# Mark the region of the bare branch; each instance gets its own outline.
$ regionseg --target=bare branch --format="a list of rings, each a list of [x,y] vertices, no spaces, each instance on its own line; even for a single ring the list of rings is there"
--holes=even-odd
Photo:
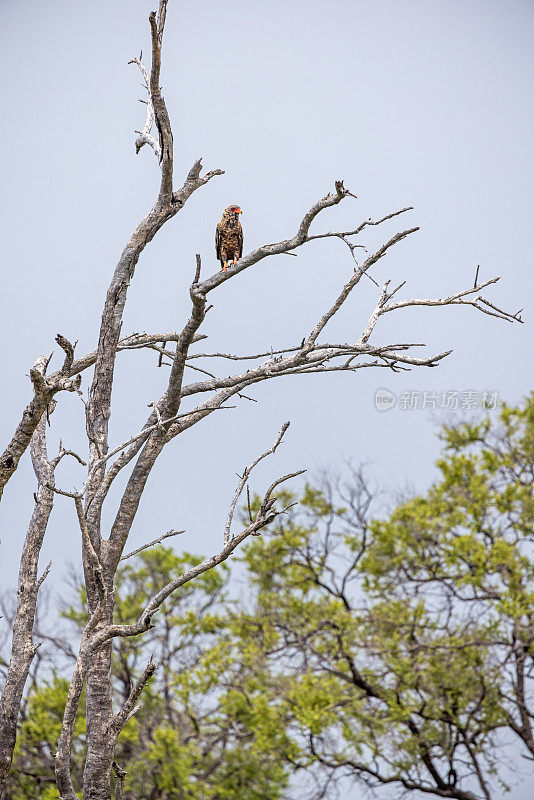
[[[79,524],[82,535],[84,550],[92,567],[94,581],[102,601],[104,594],[104,582],[102,565],[93,545],[91,539],[84,514],[82,502],[80,496],[74,496],[74,500]]]
[[[39,484],[35,499],[35,504],[23,545],[18,577],[17,605],[14,617],[11,653],[4,686],[0,699],[0,795],[3,790],[11,764],[16,737],[18,719],[25,685],[36,650],[33,641],[33,630],[35,621],[38,592],[50,569],[51,563],[47,566],[42,576],[38,579],[38,562],[53,504],[53,492],[48,486],[54,482],[54,466],[48,459],[46,441],[46,419],[42,415],[31,438],[30,450],[34,471]],[[55,403],[52,399],[50,406],[50,413],[54,411]]]
[[[136,712],[140,708],[137,704],[142,691],[156,670],[156,666],[151,655],[150,661],[134,685],[127,699],[118,713],[114,717],[111,724],[112,730],[116,739],[128,721]]]
[[[369,218],[362,223],[355,229],[347,231],[337,232],[330,232],[308,236],[306,241],[310,241],[323,238],[336,237],[344,239],[358,234],[368,226],[376,226],[381,224],[384,222],[408,211],[413,210],[413,206],[409,206],[389,214],[377,220],[373,220]]]
[[[45,376],[46,369],[49,360],[46,356],[40,355],[30,371],[34,392],[34,397],[23,413],[22,418],[9,444],[0,456],[0,498],[2,497],[3,489],[17,468],[20,459],[29,445],[34,432],[47,408],[55,395],[60,391],[80,392],[81,375],[74,378],[66,375],[61,371],[50,377]],[[67,356],[65,363],[69,360]]]
[[[390,240],[365,260],[360,269],[356,271],[334,303],[318,322],[310,334],[305,344],[307,346],[314,344],[317,338],[327,323],[341,307],[351,292],[359,282],[363,274],[373,265],[387,253],[388,249],[404,239],[404,238],[420,229],[416,227],[395,234]]]
[[[55,767],[56,781],[62,800],[80,800],[74,791],[70,771],[70,763],[75,724],[81,695],[88,670],[91,664],[91,649],[89,645],[90,638],[101,621],[108,599],[106,591],[103,598],[91,616],[83,632],[78,655],[69,687],[58,744],[55,760]]]
[[[112,765],[116,777],[115,800],[124,800],[124,783],[127,772],[119,766],[117,762],[113,760]]]
[[[385,313],[407,307],[422,306],[426,306],[469,305],[486,314],[511,322],[523,322],[520,316],[520,312],[513,314],[505,311],[494,305],[480,296],[473,298],[469,297],[490,285],[497,283],[501,277],[495,277],[479,285],[472,288],[466,289],[451,295],[443,299],[413,299],[390,304],[384,307],[381,313]],[[489,311],[484,306],[490,307],[494,311]]]
[[[116,636],[135,636],[148,630],[151,624],[151,619],[164,602],[174,591],[205,572],[225,561],[238,546],[241,542],[273,521],[280,512],[271,509],[265,518],[257,516],[253,523],[231,539],[220,552],[188,570],[176,579],[168,584],[153,597],[142,613],[138,621],[131,625],[110,625],[101,632],[95,635],[92,644],[93,648],[97,648],[106,641]]]
[[[287,509],[278,510],[274,507],[275,501],[272,494],[277,486],[293,477],[301,474],[306,470],[300,470],[282,477],[273,482],[265,494],[261,503],[260,508],[256,516],[244,530],[232,537],[229,534],[228,520],[231,524],[237,502],[245,484],[242,477],[238,486],[238,492],[234,495],[225,527],[224,540],[224,546],[220,552],[185,571],[182,575],[170,582],[152,597],[136,622],[131,625],[109,625],[93,637],[91,644],[92,649],[98,648],[106,641],[116,636],[134,636],[144,632],[150,627],[152,617],[170,595],[177,589],[201,574],[226,560],[239,544],[251,535],[257,534],[267,525],[271,524],[280,514],[284,513]],[[272,447],[256,459],[245,471],[248,477],[253,468],[265,457],[275,452],[281,441],[289,423],[285,423],[280,433]]]
[[[119,561],[123,561],[134,556],[143,551],[157,544],[159,544],[166,539],[186,532],[184,529],[179,531],[170,531],[164,534],[158,538],[136,549],[121,557]]]
[[[306,468],[287,474],[275,480],[270,486],[265,494],[260,512],[262,507],[267,508],[267,504],[271,502],[272,498],[272,494],[277,487],[288,480],[301,475],[307,472]]]
[[[387,290],[390,282],[388,279],[384,285],[381,292],[377,305],[372,313],[362,334],[359,340],[359,343],[363,344],[367,343],[373,330],[377,323],[383,308],[389,297]]]
[[[49,573],[52,566],[52,562],[50,561],[47,565],[43,573],[37,582],[37,592],[41,586],[46,579]]]
[[[234,514],[237,503],[253,469],[266,457],[274,453],[281,442],[283,437],[291,423],[285,422],[275,442],[270,448],[252,462],[249,466],[244,469],[243,474],[240,479],[230,506],[224,531],[223,539],[225,546],[230,539],[230,532]]]
[[[56,467],[65,456],[70,456],[77,460],[79,464],[83,466],[87,466],[87,463],[74,451],[63,448],[60,441],[60,450],[58,454],[52,462]]]
[[[58,333],[56,336],[56,341],[65,352],[65,359],[61,372],[65,375],[71,375],[71,369],[74,358],[74,350],[76,343],[73,345],[64,337]]]
[[[155,121],[159,136],[159,159],[162,176],[159,197],[159,201],[164,204],[170,203],[172,199],[173,163],[173,139],[169,115],[160,89],[161,52],[163,33],[166,11],[166,0],[161,0],[157,21],[155,12],[151,12],[149,18],[152,41],[152,62],[149,83],[149,96],[153,108]]]
[[[160,341],[177,341],[179,333],[175,331],[159,333],[148,334],[146,333],[134,333],[120,340],[117,346],[117,352],[127,350],[132,350],[141,349],[146,347],[150,348],[154,344]],[[92,366],[96,362],[97,352],[96,350],[87,354],[82,358],[74,362],[71,369],[71,375],[77,374]],[[208,338],[204,335],[196,334],[192,343]]]
[[[122,497],[108,540],[108,552],[112,562],[112,572],[116,569],[132,525],[147,479],[158,457],[166,443],[167,429],[162,430],[159,424],[157,429],[150,434],[138,457]],[[177,415],[182,399],[182,388],[185,365],[189,349],[198,330],[204,319],[206,311],[206,296],[201,284],[196,282],[200,273],[200,258],[198,258],[194,281],[189,290],[192,306],[190,316],[179,336],[166,390],[158,405],[163,419],[167,419]]]
[[[348,195],[342,181],[335,181],[335,190],[316,202],[304,216],[296,234],[291,238],[277,243],[264,245],[241,257],[235,265],[231,265],[225,272],[219,272],[209,278],[201,284],[202,290],[206,294],[222,283],[268,256],[287,252],[303,244],[307,239],[309,229],[316,216],[323,210],[338,204]]]
[[[146,121],[143,130],[139,134],[135,143],[136,154],[138,154],[143,146],[147,144],[153,149],[159,163],[161,156],[159,144],[151,134],[152,127],[154,123],[154,111],[150,91],[150,81],[147,69],[143,63],[141,57],[131,59],[128,63],[137,65],[143,76],[145,83],[145,87],[148,93]]]
[[[193,354],[188,356],[188,361],[200,358],[220,358],[238,361],[249,360],[256,360],[262,358],[269,357],[299,350],[300,346],[278,350],[268,350],[268,351],[256,354],[239,356],[225,353],[207,353]]]

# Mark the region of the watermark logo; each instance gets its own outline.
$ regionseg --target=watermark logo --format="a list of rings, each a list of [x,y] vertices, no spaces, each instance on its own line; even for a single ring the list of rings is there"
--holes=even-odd
[[[396,395],[387,389],[382,388],[376,390],[375,395],[375,406],[378,411],[387,411],[393,408],[396,404]]]
[[[391,410],[396,406],[401,410],[441,410],[448,411],[461,410],[466,411],[483,410],[493,410],[499,407],[500,403],[499,391],[493,390],[404,390],[397,395],[384,387],[375,391],[375,407],[379,412]]]

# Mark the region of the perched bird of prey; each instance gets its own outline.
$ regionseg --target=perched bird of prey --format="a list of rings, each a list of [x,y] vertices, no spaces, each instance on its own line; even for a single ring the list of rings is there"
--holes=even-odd
[[[226,271],[229,262],[235,264],[242,254],[243,250],[243,233],[241,225],[239,221],[239,216],[242,212],[239,206],[234,205],[227,207],[224,212],[221,221],[217,224],[216,231],[215,242],[217,258],[221,262],[222,270]]]

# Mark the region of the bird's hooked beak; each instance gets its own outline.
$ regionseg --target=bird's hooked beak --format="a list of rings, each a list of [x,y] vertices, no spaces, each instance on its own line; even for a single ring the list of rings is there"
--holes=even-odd
[[[241,209],[239,207],[235,213],[238,215],[243,213]]]

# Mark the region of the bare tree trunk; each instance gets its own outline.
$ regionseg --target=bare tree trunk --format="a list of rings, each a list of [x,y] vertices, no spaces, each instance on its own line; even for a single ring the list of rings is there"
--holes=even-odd
[[[39,483],[34,509],[25,539],[19,569],[17,597],[17,607],[13,633],[11,657],[5,686],[0,702],[0,797],[2,796],[12,759],[15,744],[18,719],[23,693],[27,678],[36,650],[32,635],[39,587],[46,576],[48,568],[39,580],[37,576],[38,562],[45,532],[53,505],[54,463],[48,461],[46,445],[46,419],[42,415],[32,437],[30,448],[33,464]]]
[[[87,757],[83,775],[84,797],[90,800],[109,800],[111,795],[110,778],[116,738],[112,736],[110,728],[113,715],[111,697],[111,657],[112,643],[110,639],[95,652],[87,678]]]
[[[21,564],[19,603],[13,643],[13,664],[2,700],[0,721],[10,733],[0,753],[0,776],[9,769],[22,693],[34,650],[31,636],[38,586],[37,561],[54,491],[74,499],[82,543],[82,557],[89,612],[69,690],[56,757],[56,781],[63,800],[77,800],[69,770],[74,727],[82,690],[86,684],[87,754],[83,782],[83,800],[110,800],[113,754],[118,735],[136,708],[137,700],[155,665],[149,665],[116,714],[112,709],[111,652],[113,636],[139,636],[152,626],[151,619],[171,592],[228,558],[240,543],[272,522],[281,511],[276,509],[273,493],[279,484],[301,472],[284,476],[270,485],[255,516],[250,512],[249,525],[233,536],[231,529],[235,508],[254,465],[277,448],[287,427],[286,423],[274,445],[242,473],[226,522],[221,550],[168,584],[151,598],[137,620],[129,626],[113,624],[114,579],[149,476],[162,450],[178,435],[222,408],[230,398],[242,396],[243,389],[276,377],[376,367],[394,371],[407,366],[435,367],[449,352],[414,357],[413,349],[424,345],[409,343],[369,344],[382,315],[405,307],[462,305],[510,321],[521,319],[484,300],[479,292],[500,279],[494,278],[478,285],[478,269],[473,288],[464,289],[443,299],[415,299],[391,302],[404,283],[391,290],[387,280],[357,341],[332,343],[320,341],[330,320],[336,315],[364,276],[376,283],[367,272],[392,248],[419,229],[415,226],[397,232],[359,265],[355,258],[354,238],[371,225],[378,225],[412,209],[405,208],[377,220],[368,219],[352,230],[310,235],[310,227],[323,210],[336,206],[351,195],[341,180],[335,181],[334,190],[316,202],[304,215],[296,233],[288,239],[256,248],[227,269],[200,281],[200,255],[190,290],[191,312],[181,332],[120,336],[128,289],[142,251],[166,222],[177,214],[194,192],[223,171],[216,170],[201,174],[201,160],[194,163],[180,189],[173,191],[173,140],[169,117],[160,86],[161,48],[168,0],[160,0],[158,14],[149,14],[152,49],[150,76],[140,59],[133,59],[145,78],[148,94],[146,127],[135,142],[137,153],[145,143],[154,150],[161,172],[160,192],[151,210],[134,231],[120,257],[107,292],[101,320],[98,350],[75,362],[72,347],[62,336],[56,339],[67,355],[62,369],[45,379],[44,369],[32,371],[35,399],[0,462],[0,492],[15,469],[34,430],[35,449],[38,459],[39,493]],[[241,356],[225,353],[190,353],[191,345],[204,337],[199,332],[207,310],[207,294],[270,256],[288,252],[321,238],[337,238],[346,245],[351,256],[348,281],[309,332],[284,350]],[[143,429],[110,451],[108,433],[116,358],[119,351],[150,347],[170,359],[171,367],[166,390],[153,407]],[[86,481],[80,491],[53,489],[53,469],[65,450],[51,463],[46,457],[43,414],[55,393],[61,390],[78,391],[82,371],[95,364],[86,412],[86,430],[90,457]],[[236,374],[220,377],[200,368],[207,378],[189,383],[185,381],[186,370],[194,358],[223,359],[223,363],[247,361]],[[118,473],[133,464],[108,537],[101,530],[101,508]],[[182,398],[193,398],[193,410],[180,414]],[[118,795],[122,794],[124,778],[118,766],[114,767],[119,780]],[[155,122],[159,140],[150,134]],[[174,352],[166,346],[174,341]]]

